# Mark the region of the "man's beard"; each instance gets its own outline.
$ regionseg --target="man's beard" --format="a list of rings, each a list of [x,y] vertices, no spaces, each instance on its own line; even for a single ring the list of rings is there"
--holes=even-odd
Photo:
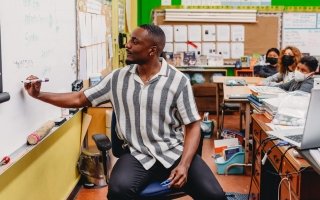
[[[126,59],[125,61],[126,65],[136,64],[136,62]]]

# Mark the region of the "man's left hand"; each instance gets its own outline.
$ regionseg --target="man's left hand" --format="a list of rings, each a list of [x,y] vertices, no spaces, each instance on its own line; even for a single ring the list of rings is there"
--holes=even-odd
[[[177,167],[172,170],[170,175],[168,179],[172,181],[171,182],[169,185],[170,188],[180,188],[184,186],[186,184],[187,180],[188,172],[188,168],[186,166],[182,165],[179,164]]]

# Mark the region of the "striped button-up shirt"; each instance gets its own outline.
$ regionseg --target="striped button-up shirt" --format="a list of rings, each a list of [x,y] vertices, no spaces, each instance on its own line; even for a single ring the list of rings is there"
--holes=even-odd
[[[151,168],[157,159],[167,168],[171,167],[176,160],[182,155],[183,148],[184,134],[182,126],[196,121],[200,119],[195,102],[191,86],[189,81],[184,74],[179,71],[172,66],[168,65],[163,58],[160,72],[153,76],[147,84],[144,84],[137,73],[137,65],[130,65],[114,71],[108,75],[97,85],[88,89],[84,92],[89,101],[95,106],[107,102],[111,102],[113,106],[117,119],[117,133],[119,137],[125,140],[128,144],[131,154],[147,169]]]

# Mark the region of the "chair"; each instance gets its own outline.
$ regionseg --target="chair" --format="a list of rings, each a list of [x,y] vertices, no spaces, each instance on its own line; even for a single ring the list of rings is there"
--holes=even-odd
[[[107,157],[106,155],[110,149],[112,145],[113,144],[117,144],[113,146],[112,151],[115,157],[120,157],[122,153],[119,151],[123,151],[123,149],[120,149],[122,144],[121,145],[121,140],[117,139],[118,138],[116,132],[116,117],[114,112],[112,113],[111,128],[111,142],[109,139],[105,134],[96,134],[92,136],[95,143],[96,143],[97,147],[101,152],[103,156],[104,170],[106,178],[108,178],[107,165]],[[139,198],[139,199],[144,200],[158,200],[173,199],[181,197],[186,195],[184,192],[178,189],[173,189],[161,186],[159,181],[153,181],[140,193]],[[202,134],[197,152],[201,157],[203,139],[204,136]]]
[[[234,112],[239,111],[240,113],[240,130],[242,130],[243,119],[245,115],[244,109],[243,111],[241,108],[241,104],[239,103],[228,103],[222,102],[220,105],[221,118],[221,122],[219,122],[219,131],[217,131],[221,134],[224,128],[224,116],[226,111],[229,111]]]

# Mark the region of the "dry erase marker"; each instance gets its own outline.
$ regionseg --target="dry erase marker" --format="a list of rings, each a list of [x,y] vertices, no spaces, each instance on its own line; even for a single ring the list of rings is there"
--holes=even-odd
[[[9,163],[10,159],[10,157],[6,156],[0,161],[0,166],[5,165],[8,163]]]
[[[40,79],[36,79],[28,80],[20,81],[23,83],[28,83],[43,82],[49,82],[49,78],[42,78]]]

